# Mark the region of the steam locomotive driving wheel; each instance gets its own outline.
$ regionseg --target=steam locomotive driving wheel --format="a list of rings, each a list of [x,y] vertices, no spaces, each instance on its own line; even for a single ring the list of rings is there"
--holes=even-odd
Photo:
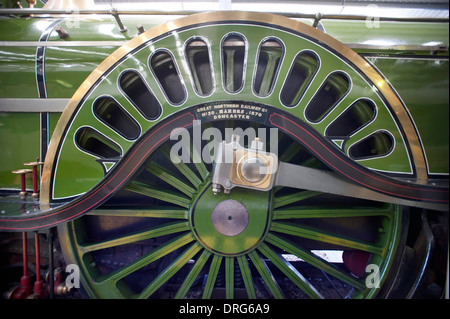
[[[96,196],[91,190],[101,184],[101,191],[110,194],[94,210],[58,227],[66,262],[79,265],[84,288],[90,297],[111,298],[304,298],[371,298],[388,294],[399,266],[399,259],[405,245],[409,216],[406,206],[418,201],[433,205],[442,201],[420,181],[426,178],[424,158],[414,126],[398,97],[381,75],[357,54],[322,32],[294,20],[266,14],[222,12],[189,16],[154,28],[137,37],[111,55],[86,80],[69,103],[55,131],[44,168],[43,197],[51,203],[66,201],[88,194]],[[336,263],[321,257],[328,251],[342,252],[342,262]],[[391,176],[407,176],[418,183],[406,183]]]

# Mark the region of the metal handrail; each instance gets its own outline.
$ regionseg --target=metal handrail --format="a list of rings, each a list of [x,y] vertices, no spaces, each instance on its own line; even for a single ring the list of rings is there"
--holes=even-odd
[[[136,10],[110,9],[98,9],[94,10],[88,9],[52,9],[24,8],[22,9],[0,9],[0,15],[73,15],[87,15],[91,14],[106,15],[104,14],[111,15],[117,14],[122,15],[188,15],[205,12],[198,10],[165,11],[151,10]],[[360,20],[375,19],[382,22],[417,22],[448,23],[450,18],[430,17],[389,17],[381,16],[377,17],[361,15],[319,14],[309,14],[286,12],[276,12],[276,14],[292,18],[300,18],[320,20]]]

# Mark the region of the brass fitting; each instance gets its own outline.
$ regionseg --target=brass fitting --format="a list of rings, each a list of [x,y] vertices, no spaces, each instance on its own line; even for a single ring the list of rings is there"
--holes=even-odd
[[[27,196],[26,185],[26,174],[32,173],[32,169],[18,169],[20,170],[16,170],[12,171],[13,174],[17,174],[20,175],[21,179],[21,190],[19,194],[20,199],[25,200]]]
[[[232,136],[232,141],[229,143],[222,142],[219,146],[212,175],[212,190],[214,194],[218,194],[223,186],[225,194],[229,193],[232,188],[236,186],[264,191],[268,191],[272,188],[276,171],[278,167],[278,159],[275,154],[262,151],[263,143],[257,138],[251,142],[251,148],[245,148],[240,145],[238,136]]]

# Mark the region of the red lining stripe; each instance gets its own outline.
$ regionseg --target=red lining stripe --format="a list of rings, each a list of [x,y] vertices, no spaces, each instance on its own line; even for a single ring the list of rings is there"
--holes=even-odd
[[[304,128],[288,118],[284,116],[277,113],[270,114],[269,120],[271,124],[289,133],[297,138],[310,148],[315,154],[332,167],[343,175],[352,180],[368,188],[384,193],[401,197],[408,198],[416,200],[424,200],[444,203],[448,203],[448,200],[430,199],[420,198],[402,194],[398,193],[394,193],[376,188],[376,187],[368,185],[362,182],[343,172],[338,168],[332,164],[327,160],[296,134],[281,126],[275,123],[272,118],[275,116],[278,116],[288,121],[296,126],[306,133],[315,140],[321,145],[330,153],[340,161],[355,170],[372,179],[380,181],[380,182],[389,184],[396,187],[405,188],[418,191],[432,192],[449,193],[445,190],[427,190],[409,186],[398,184],[381,179],[362,171],[356,167],[347,162],[343,160],[333,152],[324,144],[317,138]]]

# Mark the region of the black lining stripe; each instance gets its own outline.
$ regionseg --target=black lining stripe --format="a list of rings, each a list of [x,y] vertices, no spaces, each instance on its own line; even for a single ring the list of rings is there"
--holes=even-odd
[[[109,172],[106,178],[86,193],[70,202],[36,215],[24,215],[7,218],[0,218],[0,230],[11,231],[27,231],[52,227],[60,223],[69,221],[81,216],[102,204],[121,189],[139,173],[142,166],[156,149],[169,138],[173,128],[190,128],[195,118],[195,109],[199,106],[194,106],[175,113],[165,121],[159,122],[137,140],[123,157]],[[292,136],[318,156],[320,160],[340,173],[361,185],[395,197],[409,199],[415,201],[424,201],[448,206],[448,189],[411,184],[400,181],[375,173],[352,161],[338,150],[327,140],[305,123],[298,120],[290,114],[273,107],[266,106],[269,111],[265,120]]]
[[[47,99],[47,94],[45,82],[45,58],[46,46],[38,46],[36,52],[36,80],[39,98]],[[40,112],[40,157],[41,161],[44,161],[46,155],[49,142],[49,112]],[[39,42],[46,42],[54,28],[58,24],[62,21],[62,18],[51,23],[44,31],[39,38]]]
[[[435,203],[440,203],[448,205],[448,188],[434,187],[427,185],[416,184],[394,179],[388,176],[373,171],[355,162],[336,149],[328,140],[324,138],[316,131],[303,122],[298,120],[292,115],[286,112],[280,112],[280,110],[274,110],[269,119],[270,124],[280,129],[300,141],[301,144],[305,146],[320,160],[334,171],[360,185],[387,195],[408,200]]]

